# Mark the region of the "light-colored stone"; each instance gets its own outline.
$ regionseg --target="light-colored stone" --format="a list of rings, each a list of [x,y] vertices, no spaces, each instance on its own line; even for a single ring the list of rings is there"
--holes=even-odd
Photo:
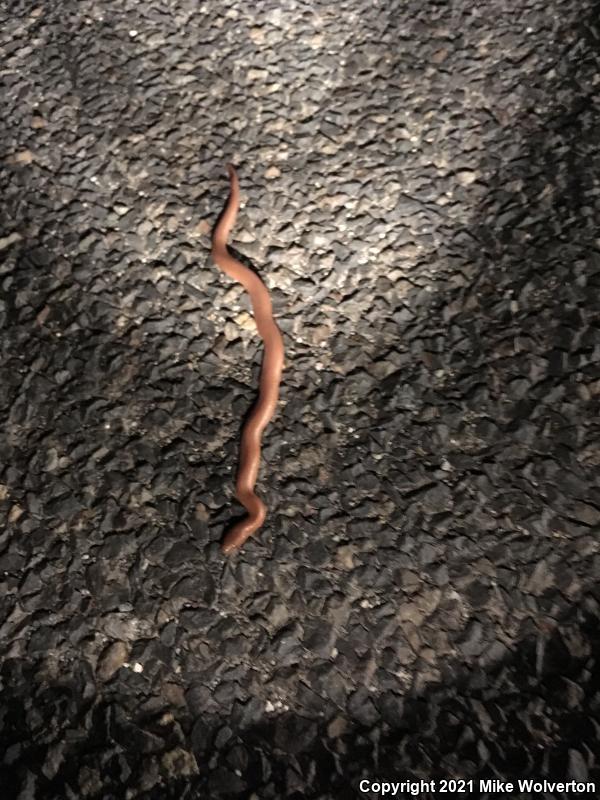
[[[32,163],[34,159],[33,153],[29,150],[23,150],[12,154],[6,157],[6,162],[10,164],[21,165],[27,165]]]
[[[13,232],[7,236],[0,239],[0,251],[4,250],[11,245],[17,242],[22,240],[22,236],[17,232]]]
[[[275,179],[281,176],[281,171],[275,166],[271,166],[266,170],[264,174],[265,178],[270,180]]]
[[[97,675],[98,679],[104,682],[109,681],[114,675],[125,663],[129,653],[129,649],[126,643],[121,641],[117,641],[108,646],[103,652],[99,660],[97,668]]]

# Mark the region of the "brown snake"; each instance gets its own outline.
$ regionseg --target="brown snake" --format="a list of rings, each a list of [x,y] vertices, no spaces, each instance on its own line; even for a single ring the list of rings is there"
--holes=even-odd
[[[275,412],[284,360],[284,349],[281,333],[273,318],[271,299],[267,288],[255,273],[231,256],[227,248],[227,240],[235,222],[239,206],[239,183],[234,167],[228,164],[230,180],[230,197],[213,233],[212,256],[217,266],[229,276],[243,285],[250,297],[256,327],[264,343],[264,354],[260,378],[259,396],[242,430],[239,465],[236,481],[236,497],[249,513],[227,531],[221,546],[222,552],[227,555],[233,552],[261,527],[266,517],[266,506],[254,491],[259,469],[262,433]]]

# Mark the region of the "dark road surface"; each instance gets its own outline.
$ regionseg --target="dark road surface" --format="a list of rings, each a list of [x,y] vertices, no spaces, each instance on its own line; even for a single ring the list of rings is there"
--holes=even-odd
[[[3,0],[0,7],[0,514],[0,780],[5,800],[243,798],[247,800],[376,798],[359,790],[360,779],[530,778],[600,782],[600,4],[597,0],[359,1],[84,0],[52,3]],[[262,351],[242,289],[223,276],[210,259],[210,232],[227,198],[226,162],[237,164],[243,202],[231,245],[270,287],[287,354],[279,411],[267,430],[258,490],[269,506],[267,526],[232,559],[223,559],[218,546],[226,527],[243,511],[232,497],[241,422],[255,398]]]

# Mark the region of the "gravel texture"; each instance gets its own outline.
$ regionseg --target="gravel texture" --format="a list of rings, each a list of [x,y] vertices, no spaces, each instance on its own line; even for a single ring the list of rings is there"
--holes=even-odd
[[[6,799],[355,798],[360,778],[522,776],[600,781],[600,238],[600,3],[596,0],[382,1],[100,0],[4,0],[0,6],[0,71],[4,104],[0,133],[0,744],[0,782]],[[244,200],[232,245],[268,282],[286,343],[287,361],[279,413],[267,431],[259,490],[271,509],[265,530],[230,562],[218,552],[223,530],[240,511],[232,496],[241,420],[255,397],[261,350],[243,293],[210,263],[210,232],[228,194],[225,163],[237,164]]]

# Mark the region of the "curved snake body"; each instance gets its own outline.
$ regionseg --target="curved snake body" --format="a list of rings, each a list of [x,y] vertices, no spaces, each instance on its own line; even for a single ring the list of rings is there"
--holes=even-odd
[[[266,517],[266,506],[254,491],[259,472],[261,440],[263,432],[275,412],[284,360],[284,349],[281,333],[273,318],[271,300],[267,288],[257,275],[230,255],[227,248],[228,237],[235,223],[239,205],[239,182],[233,165],[228,165],[230,180],[230,195],[223,213],[213,233],[212,256],[218,267],[229,276],[243,285],[250,297],[256,326],[264,344],[264,354],[260,378],[259,396],[242,430],[239,465],[236,480],[236,497],[248,512],[245,517],[228,530],[221,545],[222,552],[227,555],[237,549],[262,526]]]

